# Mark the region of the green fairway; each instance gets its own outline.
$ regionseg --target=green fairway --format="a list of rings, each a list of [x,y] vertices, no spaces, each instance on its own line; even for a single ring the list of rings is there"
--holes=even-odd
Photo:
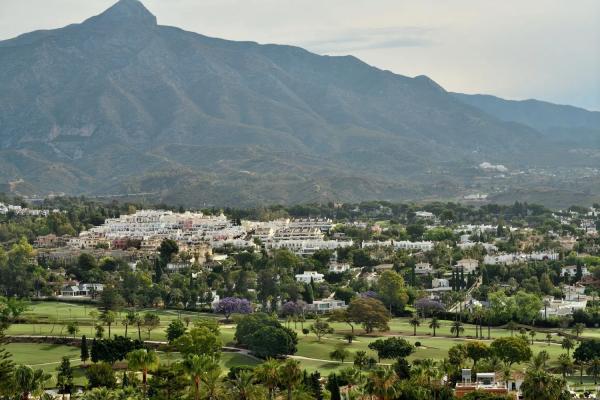
[[[348,344],[344,338],[344,334],[352,332],[350,326],[343,323],[330,323],[336,332],[319,340],[312,334],[306,335],[302,334],[302,327],[307,328],[314,322],[310,320],[300,324],[281,322],[298,333],[299,342],[296,356],[308,371],[318,370],[324,375],[350,365],[356,351],[366,351],[368,355],[376,357],[376,353],[368,348],[370,342],[390,336],[402,336],[412,343],[421,342],[409,360],[430,358],[438,361],[447,357],[448,349],[457,344],[475,340],[476,330],[475,325],[463,324],[464,330],[458,339],[450,332],[452,321],[440,321],[441,327],[436,330],[436,337],[432,337],[432,331],[428,328],[429,320],[423,319],[414,336],[414,331],[407,318],[395,318],[390,323],[390,330],[366,335],[360,326],[354,326],[356,337],[352,344]],[[13,324],[6,333],[10,335],[67,336],[66,325],[69,321],[78,321],[80,329],[76,336],[86,335],[90,337],[94,337],[93,322],[90,311],[99,311],[94,306],[56,302],[33,302],[25,315],[27,323]],[[10,344],[9,349],[13,354],[16,362],[38,366],[52,373],[64,354],[73,360],[73,364],[78,365],[78,349],[73,347],[37,344]],[[137,310],[141,313],[148,311],[156,312],[160,317],[160,326],[149,333],[142,329],[142,339],[162,341],[166,340],[165,330],[169,323],[178,318],[187,316],[192,320],[202,317],[219,318],[217,315],[169,310]],[[561,338],[555,334],[550,343],[545,342],[545,332],[539,332],[536,336],[532,349],[534,354],[544,350],[550,355],[549,366],[554,366],[559,355],[564,352],[559,343]],[[225,371],[235,365],[255,365],[257,360],[242,354],[224,352],[221,363]],[[234,346],[235,324],[221,325],[221,336],[224,346]],[[340,345],[351,353],[345,364],[330,360],[329,353]],[[121,311],[111,329],[112,335],[125,335],[125,328],[121,322],[126,313]],[[511,332],[501,328],[490,328],[491,339],[510,336]],[[162,362],[167,364],[178,359],[178,354],[170,354],[162,353],[161,358]],[[585,329],[583,337],[600,337],[600,329]],[[129,327],[128,336],[136,338],[138,334],[136,327]],[[489,330],[484,326],[483,333],[486,338]],[[514,367],[523,370],[526,366],[520,365]],[[390,363],[394,360],[382,360],[383,363]],[[105,326],[105,337],[109,331]],[[491,341],[479,339],[487,343]]]

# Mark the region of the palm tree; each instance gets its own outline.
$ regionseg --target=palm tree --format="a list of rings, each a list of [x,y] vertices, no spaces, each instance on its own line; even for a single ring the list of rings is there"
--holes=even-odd
[[[581,360],[576,360],[576,364],[579,368],[580,372],[580,384],[583,384],[583,371],[587,364],[585,361]]]
[[[257,367],[256,366],[255,373],[257,379],[261,381],[267,387],[270,400],[273,400],[274,396],[274,392],[280,380],[280,375],[279,364],[276,360],[272,359],[268,359]]]
[[[375,370],[370,374],[366,387],[368,393],[375,396],[379,400],[390,400],[396,398],[400,391],[398,385],[399,378],[391,367],[383,367]]]
[[[96,326],[96,322],[98,318],[99,314],[97,310],[91,310],[88,315],[91,317],[92,321],[92,329]],[[92,332],[93,334],[93,329]]]
[[[409,319],[409,323],[413,328],[414,331],[413,336],[416,336],[416,331],[418,326],[420,326],[420,320],[418,316],[419,315],[413,314],[413,316]]]
[[[109,310],[101,314],[100,318],[108,327],[108,334],[109,340],[111,337],[111,327],[114,322],[115,322],[116,316],[114,312]]]
[[[43,391],[44,385],[52,376],[40,369],[34,370],[30,366],[20,365],[14,370],[14,376],[15,388],[21,395],[21,400],[29,400],[30,394],[38,395]]]
[[[128,367],[132,370],[141,371],[143,376],[142,382],[144,386],[144,390],[146,391],[147,379],[147,373],[154,370],[158,367],[159,363],[159,358],[157,354],[154,350],[138,349],[139,350],[134,350],[127,354]]]
[[[587,370],[588,374],[593,376],[594,378],[594,382],[597,386],[598,377],[600,374],[600,358],[596,357],[594,357],[589,363]]]
[[[464,333],[464,328],[462,322],[458,321],[454,321],[451,326],[450,332],[455,335],[456,338],[458,338],[463,331]]]
[[[576,323],[573,328],[573,332],[576,336],[578,339],[583,332],[585,328],[585,324],[581,323]]]
[[[537,333],[536,331],[532,329],[532,330],[529,331],[529,335],[531,338],[531,343],[533,346],[534,342],[534,339]]]
[[[517,328],[517,323],[511,320],[511,321],[508,322],[505,327],[510,331],[512,337],[514,333],[514,330],[518,329]]]
[[[477,306],[473,312],[474,317],[474,321],[476,333],[475,337],[478,338],[480,337],[483,338],[482,325],[482,321],[484,316],[484,312],[481,306]]]
[[[221,372],[220,368],[212,368],[203,373],[201,379],[204,384],[206,388],[208,400],[215,400],[220,398],[220,393],[221,389],[220,378]]]
[[[411,370],[411,376],[419,377],[420,383],[423,384],[430,385],[432,377],[437,377],[439,374],[439,370],[435,361],[431,359],[423,359],[415,361],[414,374]]]
[[[544,318],[546,321],[547,317],[547,308],[551,305],[550,301],[546,299],[543,303],[544,307]]]
[[[125,337],[128,337],[128,326],[133,325],[135,324],[136,320],[136,315],[133,311],[129,311],[123,319],[122,324],[125,328]]]
[[[532,370],[544,370],[546,366],[546,364],[549,359],[549,353],[544,350],[543,350],[533,357],[529,363],[529,368]]]
[[[235,376],[236,377],[228,382],[229,391],[231,398],[242,400],[260,400],[264,398],[266,393],[264,393],[262,386],[256,384],[256,380],[253,373],[249,371],[240,370]]]
[[[200,400],[200,384],[207,371],[219,369],[218,364],[214,358],[207,355],[201,355],[193,354],[186,357],[183,363],[184,369],[190,376],[194,384],[194,400]]]
[[[279,381],[282,386],[287,389],[287,400],[292,400],[292,393],[293,389],[297,387],[302,381],[302,371],[300,368],[300,362],[292,359],[288,359],[280,366],[279,371]]]
[[[558,360],[558,371],[562,373],[563,378],[566,378],[566,375],[572,373],[573,369],[573,362],[569,356],[568,354],[564,354],[559,355]]]
[[[429,324],[429,328],[433,330],[433,335],[431,336],[435,337],[436,335],[436,329],[440,328],[441,325],[437,317],[432,317],[432,318]]]
[[[566,337],[562,340],[561,345],[561,347],[566,350],[567,350],[567,355],[570,355],[570,350],[574,348],[575,344],[574,340],[568,337]]]

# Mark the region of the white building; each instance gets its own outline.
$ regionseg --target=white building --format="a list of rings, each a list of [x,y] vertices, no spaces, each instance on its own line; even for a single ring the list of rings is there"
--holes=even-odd
[[[428,263],[417,263],[415,266],[415,274],[424,275],[429,274],[433,272],[433,267]]]
[[[578,269],[579,268],[575,265],[570,265],[572,266],[566,266],[561,268],[561,276],[568,276],[572,278],[576,277]],[[588,276],[592,274],[591,273],[586,266],[581,266],[581,271],[582,277]]]
[[[477,269],[479,265],[479,264],[478,260],[472,259],[464,259],[457,261],[456,268],[460,270],[464,271],[465,274],[474,273]]]
[[[306,304],[306,310],[318,313],[325,313],[330,312],[337,309],[342,309],[347,307],[344,301],[329,298],[327,299],[319,300],[315,301],[311,304]]]
[[[316,283],[321,282],[324,280],[324,275],[319,273],[315,271],[305,271],[304,273],[295,275],[296,281],[304,283],[310,283],[311,281]]]
[[[562,299],[558,300],[551,298],[546,298],[547,306],[540,309],[539,315],[544,318],[547,317],[556,317],[567,316],[572,315],[575,311],[580,310],[584,310],[587,305],[587,298],[580,301],[568,300],[564,300]]]
[[[554,260],[558,260],[559,254],[556,252],[549,251],[551,252],[518,253],[514,253],[493,255],[488,255],[484,256],[484,264],[494,265],[499,264],[511,265],[523,262],[531,261]]]
[[[431,220],[435,219],[435,215],[433,213],[425,211],[419,211],[415,212],[415,214],[416,217],[422,219]]]
[[[287,249],[301,256],[310,256],[319,250],[335,250],[339,248],[350,247],[354,244],[352,240],[339,241],[337,240],[311,239],[288,239],[286,240],[280,240],[267,243],[267,249]]]
[[[386,241],[363,241],[362,246],[363,248],[378,247],[393,247],[397,250],[411,250],[428,251],[433,250],[435,244],[431,241],[419,241],[415,242],[407,241],[399,241],[390,240]]]
[[[61,296],[66,297],[91,297],[103,291],[103,284],[95,283],[91,283],[89,284],[85,283],[81,283],[77,285],[70,285],[66,286],[61,289]]]
[[[342,273],[350,270],[350,265],[347,263],[340,263],[334,262],[329,265],[329,272],[332,273]]]

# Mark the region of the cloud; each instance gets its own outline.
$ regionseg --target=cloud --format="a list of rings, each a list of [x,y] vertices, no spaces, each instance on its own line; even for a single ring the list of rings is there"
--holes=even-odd
[[[410,47],[428,47],[434,45],[435,41],[432,39],[433,29],[421,27],[388,27],[384,28],[367,28],[347,30],[332,32],[323,32],[319,34],[319,38],[298,43],[300,45],[316,52],[329,53],[351,52],[356,51],[374,49],[386,49]]]

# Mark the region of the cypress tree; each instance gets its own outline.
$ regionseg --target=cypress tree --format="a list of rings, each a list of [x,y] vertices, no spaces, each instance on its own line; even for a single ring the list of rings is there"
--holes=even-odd
[[[330,399],[333,400],[341,400],[341,396],[340,391],[338,379],[336,374],[333,374],[329,376],[327,384],[327,388],[330,392],[331,394]]]
[[[321,376],[319,372],[315,372],[310,375],[310,388],[316,400],[323,400],[323,396],[322,389],[320,381]]]
[[[90,357],[86,336],[84,335],[83,334],[81,341],[80,357],[81,361],[85,364],[86,362]]]
[[[90,354],[91,356],[91,360],[93,363],[97,363],[99,359],[98,348],[96,339],[94,338],[92,342]]]
[[[312,285],[308,284],[305,285],[304,300],[307,302],[305,303],[312,304],[314,301],[314,294],[313,290]]]

